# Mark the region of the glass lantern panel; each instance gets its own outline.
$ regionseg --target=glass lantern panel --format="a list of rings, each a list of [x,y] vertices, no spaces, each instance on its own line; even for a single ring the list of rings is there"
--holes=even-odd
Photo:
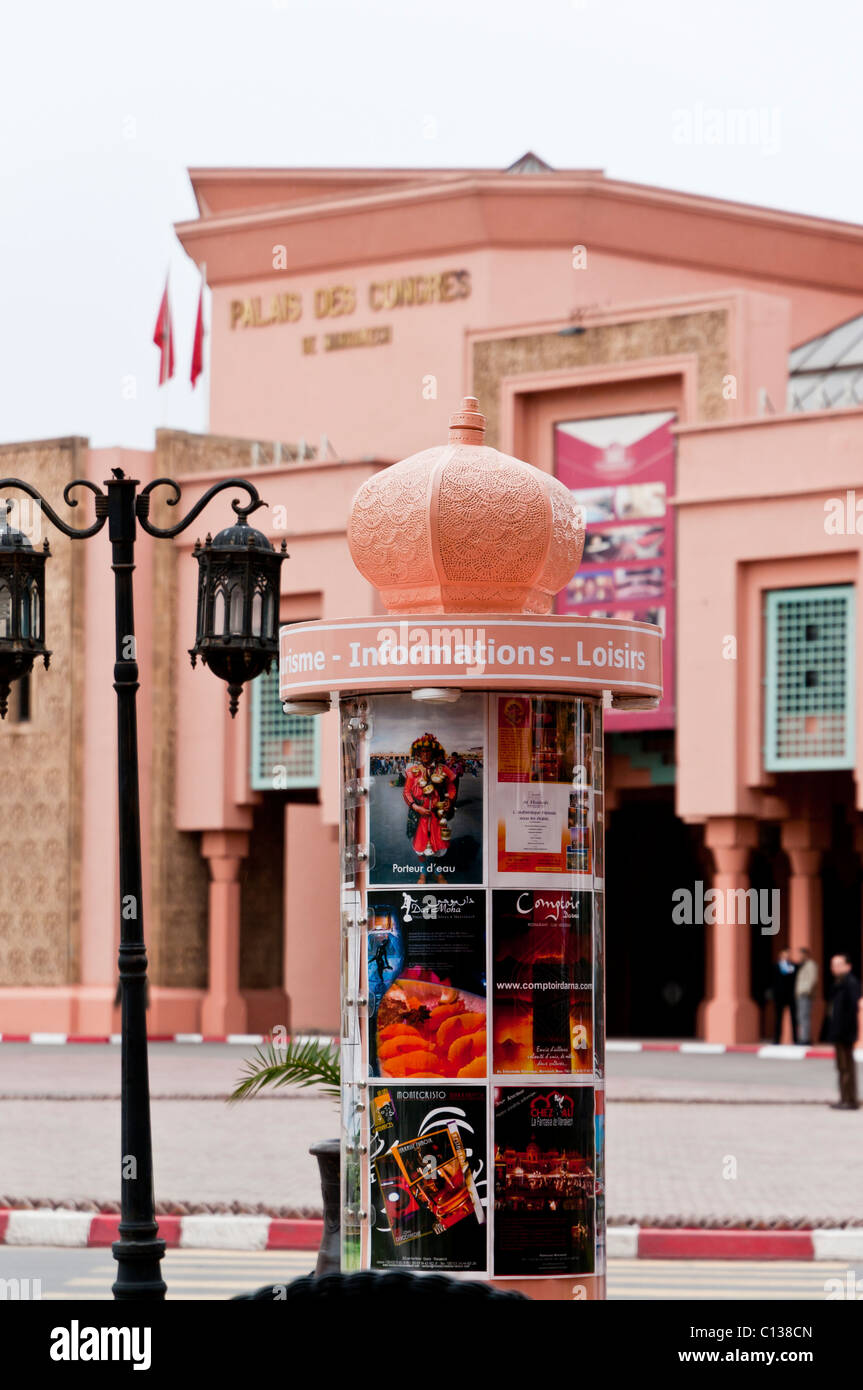
[[[244,608],[245,594],[241,584],[235,583],[231,590],[230,613],[230,631],[232,635],[241,635],[244,631]]]
[[[34,639],[40,640],[42,635],[41,630],[41,609],[40,598],[37,585],[35,580],[31,580],[30,585],[30,621],[31,635]]]
[[[199,582],[196,628],[197,635],[200,639],[205,633],[204,624],[205,620],[207,591],[206,586],[204,582]]]
[[[271,639],[274,635],[274,603],[272,590],[268,588],[264,597],[263,620],[263,629],[262,634],[265,639]]]
[[[226,625],[226,598],[224,589],[219,588],[216,593],[214,601],[212,635],[217,636],[221,636],[225,635]]]
[[[253,595],[252,610],[252,620],[251,625],[252,635],[258,637],[262,635],[261,629],[262,619],[262,596],[259,590]]]
[[[12,638],[12,596],[8,585],[4,583],[0,587],[0,638]]]
[[[20,594],[19,601],[19,612],[20,616],[19,627],[19,635],[23,638],[28,638],[31,636],[30,611],[29,595],[26,589]]]

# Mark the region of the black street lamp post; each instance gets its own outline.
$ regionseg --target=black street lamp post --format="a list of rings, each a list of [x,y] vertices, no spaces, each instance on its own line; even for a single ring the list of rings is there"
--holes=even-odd
[[[247,525],[247,517],[264,504],[252,484],[236,477],[214,484],[196,503],[185,518],[173,527],[158,528],[149,521],[150,494],[158,485],[173,488],[170,507],[178,504],[182,492],[175,481],[161,477],[143,487],[116,468],[104,491],[89,480],[77,479],[66,485],[63,498],[70,507],[78,506],[70,491],[82,485],[95,493],[96,521],[89,527],[76,529],[65,523],[32,485],[15,478],[0,479],[0,489],[12,487],[29,495],[62,533],[77,540],[92,537],[108,522],[115,586],[115,649],[114,688],[117,694],[118,745],[121,1033],[121,1222],[113,1253],[119,1267],[113,1289],[115,1299],[163,1299],[167,1290],[159,1268],[165,1249],[155,1216],[146,1019],[147,963],[143,918],[136,697],[139,683],[135,643],[133,588],[136,524],[152,536],[171,539],[184,530],[219,491],[238,487],[250,494],[248,506],[231,500],[239,521],[193,552],[199,561],[198,621],[193,663],[197,654],[229,684],[231,715],[235,714],[242,685],[268,669],[277,653],[279,574],[286,547],[276,553],[265,536]],[[10,683],[28,673],[38,655],[45,660],[44,565],[49,551],[35,552],[24,534],[7,526],[8,504],[0,503],[0,718],[5,716]]]

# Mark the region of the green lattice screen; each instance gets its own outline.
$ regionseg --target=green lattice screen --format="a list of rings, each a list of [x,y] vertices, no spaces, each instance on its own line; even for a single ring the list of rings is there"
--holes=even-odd
[[[765,732],[765,768],[770,772],[853,767],[855,762],[854,589],[852,585],[770,591],[766,598],[767,642]]]
[[[312,716],[284,715],[278,689],[278,663],[274,662],[271,671],[263,674],[252,683],[250,778],[252,789],[261,790],[314,788],[320,785],[320,720]]]

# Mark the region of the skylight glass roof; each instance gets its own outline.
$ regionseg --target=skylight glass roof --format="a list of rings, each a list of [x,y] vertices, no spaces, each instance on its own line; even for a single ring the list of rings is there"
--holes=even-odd
[[[863,405],[863,315],[838,326],[827,333],[798,346],[790,353],[787,408],[792,411],[808,411]]]

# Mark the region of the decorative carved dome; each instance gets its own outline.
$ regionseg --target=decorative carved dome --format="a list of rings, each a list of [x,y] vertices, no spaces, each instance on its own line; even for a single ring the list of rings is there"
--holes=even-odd
[[[374,475],[361,486],[354,500],[348,527],[348,542],[357,568],[380,592],[388,611],[395,613],[548,613],[555,593],[568,582],[580,563],[584,541],[584,518],[567,488],[547,473],[484,444],[485,419],[479,412],[477,398],[465,397],[462,409],[450,418],[449,445],[426,449]]]

